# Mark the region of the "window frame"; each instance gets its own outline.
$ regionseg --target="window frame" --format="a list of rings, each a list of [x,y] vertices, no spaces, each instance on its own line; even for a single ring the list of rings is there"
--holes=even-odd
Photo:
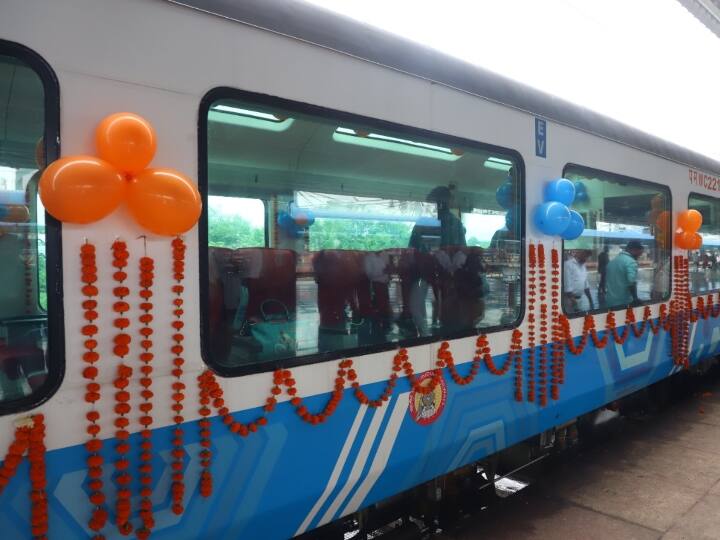
[[[203,203],[202,211],[198,225],[199,261],[199,274],[200,342],[201,356],[206,365],[222,377],[235,377],[336,360],[349,357],[396,350],[409,347],[515,329],[523,322],[525,314],[526,268],[525,163],[519,151],[463,138],[333,109],[279,97],[227,87],[215,87],[205,94],[200,103],[198,125],[198,185]],[[232,367],[223,365],[215,361],[209,348],[210,330],[207,314],[209,293],[208,222],[207,200],[208,196],[208,114],[212,104],[221,99],[233,99],[251,102],[266,106],[274,106],[304,114],[328,118],[338,122],[358,122],[382,130],[388,130],[410,135],[432,138],[452,144],[504,154],[512,158],[517,166],[520,200],[521,229],[520,242],[520,302],[516,319],[509,323],[495,326],[414,338],[379,344],[319,353]]]
[[[688,195],[688,208],[690,208],[690,198],[694,196],[703,199],[715,201],[720,206],[720,197],[714,197],[711,195],[691,191]],[[701,292],[694,292],[690,291],[692,297],[696,297],[716,293],[720,291],[720,287],[716,288]],[[687,249],[686,252],[690,252]]]
[[[47,326],[47,336],[48,342],[46,356],[48,371],[47,379],[37,390],[22,398],[8,401],[0,401],[0,416],[19,413],[33,409],[48,401],[59,389],[65,374],[65,352],[61,229],[61,223],[46,212],[45,217],[46,252]],[[37,74],[43,86],[44,94],[44,146],[46,163],[50,163],[60,156],[60,93],[58,80],[51,66],[36,52],[21,44],[0,39],[0,55],[13,57],[25,63]]]
[[[574,168],[583,170],[591,174],[607,176],[622,182],[630,182],[653,187],[657,186],[667,190],[669,211],[672,213],[672,200],[673,196],[671,187],[659,183],[628,176],[571,162],[567,162],[563,168],[561,177],[565,178],[569,168]],[[598,307],[592,310],[585,310],[568,313],[565,309],[564,302],[560,301],[562,313],[570,319],[605,313],[612,311],[621,311],[627,309],[629,306],[618,306],[610,309]],[[669,259],[669,274],[670,280],[668,292],[664,295],[662,299],[654,301],[652,300],[644,301],[633,307],[638,307],[654,305],[669,301],[672,295],[673,283],[673,264],[672,249],[669,249],[670,254]],[[561,290],[564,285],[565,251],[565,240],[563,239],[561,243]]]

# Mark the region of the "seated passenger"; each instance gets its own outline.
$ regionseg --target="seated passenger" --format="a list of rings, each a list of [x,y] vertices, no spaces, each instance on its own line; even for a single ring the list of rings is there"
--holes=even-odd
[[[637,261],[644,249],[641,243],[636,240],[630,240],[625,247],[613,260],[608,263],[607,270],[607,283],[606,302],[609,309],[625,307],[631,305],[636,305],[640,303],[637,290],[638,263]]]

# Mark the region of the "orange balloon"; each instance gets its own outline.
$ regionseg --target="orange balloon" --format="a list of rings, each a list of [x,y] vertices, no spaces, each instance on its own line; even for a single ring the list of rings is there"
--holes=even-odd
[[[666,231],[670,228],[671,224],[671,215],[669,211],[662,211],[658,216],[656,222],[657,227],[662,231]]]
[[[690,245],[689,249],[693,250],[697,250],[701,248],[703,242],[702,237],[699,233],[695,232],[696,233],[691,233],[693,234],[693,238]]]
[[[125,112],[110,115],[104,118],[97,127],[95,136],[97,152],[101,158],[112,164],[127,175],[135,175],[147,167],[153,159],[157,147],[155,131],[148,121],[136,114]]]
[[[168,236],[176,235],[186,232],[194,226],[200,215],[202,207],[201,198],[196,186],[186,177],[181,173],[172,169],[160,168],[144,169],[129,184],[127,202],[128,208],[139,224],[144,228],[156,234]]]
[[[692,209],[681,212],[678,216],[678,227],[687,232],[696,232],[702,226],[702,215],[699,211]]]
[[[116,209],[124,197],[127,182],[124,179],[120,172],[107,162],[92,156],[71,156],[56,160],[45,169],[40,179],[38,188],[41,200],[46,210],[54,217],[62,222],[85,224],[99,220]]]

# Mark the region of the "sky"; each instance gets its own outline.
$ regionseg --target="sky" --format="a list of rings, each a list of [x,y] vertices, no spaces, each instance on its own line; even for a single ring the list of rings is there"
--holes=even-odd
[[[408,38],[578,104],[720,161],[720,40],[675,0],[305,0]]]

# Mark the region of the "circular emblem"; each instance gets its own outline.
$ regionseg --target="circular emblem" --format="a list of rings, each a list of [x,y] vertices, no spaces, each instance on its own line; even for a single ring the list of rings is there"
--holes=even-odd
[[[447,395],[447,388],[444,379],[440,377],[439,382],[431,393],[423,394],[412,389],[410,394],[409,403],[409,409],[411,417],[419,424],[426,425],[433,423],[441,414],[445,406]],[[420,387],[427,387],[432,383],[434,372],[430,371],[424,373],[418,377],[418,382]]]

